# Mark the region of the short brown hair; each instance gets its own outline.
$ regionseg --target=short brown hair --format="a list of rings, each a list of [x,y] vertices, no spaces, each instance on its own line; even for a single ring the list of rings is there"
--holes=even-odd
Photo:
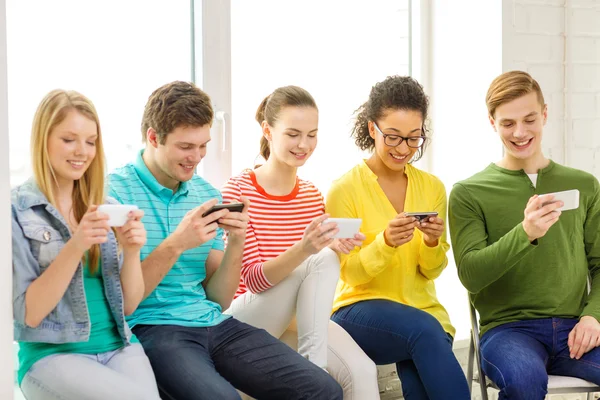
[[[266,121],[272,127],[278,119],[282,109],[289,107],[309,107],[318,110],[315,100],[310,93],[301,87],[291,85],[278,88],[272,93],[263,99],[259,106],[255,115],[256,120],[261,126],[263,121]],[[269,143],[263,135],[260,141],[260,154],[266,160],[270,157],[270,152]]]
[[[535,92],[542,107],[545,103],[543,95],[539,84],[531,75],[526,72],[520,71],[511,71],[502,74],[493,80],[488,90],[486,97],[486,103],[489,115],[494,119],[496,109],[501,105],[533,92]]]
[[[200,127],[208,124],[212,124],[214,114],[210,98],[207,94],[197,87],[192,83],[180,81],[174,81],[155,90],[150,96],[145,106],[143,118],[141,126],[143,143],[146,141],[146,135],[149,128],[153,128],[157,133],[158,139],[160,144],[165,144],[166,136],[178,127]]]

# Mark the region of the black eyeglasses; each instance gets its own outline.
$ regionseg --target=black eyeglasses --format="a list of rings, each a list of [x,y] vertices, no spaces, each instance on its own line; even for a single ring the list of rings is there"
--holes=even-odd
[[[384,134],[380,129],[374,121],[373,123],[375,129],[382,135],[384,139],[384,143],[388,146],[392,147],[396,147],[400,145],[405,140],[408,146],[408,147],[415,148],[419,148],[423,146],[427,137],[423,136],[404,137],[399,135]]]

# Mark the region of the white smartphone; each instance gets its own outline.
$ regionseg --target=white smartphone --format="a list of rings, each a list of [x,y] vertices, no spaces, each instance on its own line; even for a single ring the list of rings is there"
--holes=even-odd
[[[359,233],[362,219],[345,218],[329,218],[322,223],[325,224],[331,222],[336,223],[339,231],[333,238],[345,238],[343,239],[353,238],[355,234]]]
[[[543,205],[545,205],[552,202],[561,201],[565,204],[556,210],[565,211],[579,208],[579,196],[580,192],[576,189],[572,189],[574,190],[569,190],[544,194],[539,197],[551,195],[555,196],[552,201],[544,202]]]
[[[135,205],[111,204],[103,204],[98,207],[97,211],[107,214],[109,218],[108,222],[110,226],[120,227],[126,224],[128,220],[128,213],[133,210],[137,210],[139,208]]]

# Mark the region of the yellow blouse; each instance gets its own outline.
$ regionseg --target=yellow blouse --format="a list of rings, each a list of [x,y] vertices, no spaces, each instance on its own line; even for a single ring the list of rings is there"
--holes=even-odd
[[[447,312],[437,299],[433,280],[439,276],[448,263],[446,253],[449,249],[445,230],[436,247],[429,247],[424,243],[421,231],[415,229],[413,240],[396,248],[388,246],[385,242],[383,234],[388,224],[397,214],[378,182],[377,177],[363,161],[333,183],[327,197],[326,210],[333,218],[362,218],[361,232],[367,236],[361,248],[357,248],[348,255],[341,255],[341,278],[337,287],[334,303],[334,312],[340,308],[363,300],[384,299],[401,303],[420,309],[434,316],[441,324],[446,332],[454,336],[455,330],[452,326]],[[446,193],[443,183],[434,176],[418,169],[409,164],[405,167],[408,183],[404,208],[405,212],[428,211],[437,211],[439,217],[446,221],[447,204]]]

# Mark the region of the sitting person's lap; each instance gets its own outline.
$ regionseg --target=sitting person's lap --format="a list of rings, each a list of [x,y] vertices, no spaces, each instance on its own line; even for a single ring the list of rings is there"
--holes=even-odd
[[[256,398],[311,398],[318,399],[341,398],[341,388],[326,372],[304,359],[289,347],[266,332],[231,318],[211,328],[185,327],[170,325],[138,326],[133,329],[144,347],[154,369],[161,394],[168,394],[168,398],[189,398],[193,392],[193,398],[212,399],[216,398],[231,399],[239,399],[236,388]]]
[[[536,320],[531,320],[508,323],[493,328],[484,334],[481,341],[482,365],[484,372],[503,392],[500,397],[507,396],[511,398],[543,398],[547,389],[548,375],[557,375],[578,377],[600,385],[600,350],[595,348],[585,354],[578,360],[570,357],[570,350],[568,344],[568,335],[579,320],[575,319],[547,318]]]

